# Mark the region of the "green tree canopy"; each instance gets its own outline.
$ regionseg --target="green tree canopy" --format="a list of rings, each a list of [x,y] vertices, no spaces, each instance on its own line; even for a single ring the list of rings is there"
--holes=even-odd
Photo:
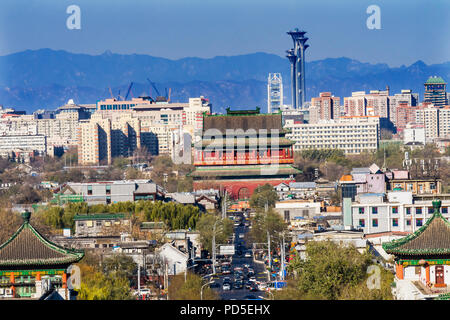
[[[216,222],[216,239],[215,237],[216,244],[226,243],[227,238],[231,236],[233,232],[233,223],[229,219],[225,219],[221,220],[218,216],[211,214],[203,214],[200,218],[197,224],[197,229],[200,233],[200,240],[204,249],[208,250],[208,252],[212,253],[212,240],[214,232],[214,225]]]
[[[366,283],[368,276],[367,271],[369,266],[372,265],[371,256],[368,251],[361,253],[352,245],[346,246],[329,241],[309,241],[306,246],[306,259],[302,260],[298,255],[288,266],[288,270],[296,275],[295,287],[291,288],[291,292],[298,294],[299,299],[309,298],[320,299],[392,299],[390,288],[393,279],[393,275],[388,271],[382,270],[382,267],[378,266],[381,270],[381,289],[369,289]]]
[[[185,281],[184,275],[178,275],[174,277],[170,280],[170,284],[168,289],[169,295],[169,300],[200,300],[201,296],[200,292],[203,285],[204,284],[201,277],[192,273],[188,273]],[[203,289],[203,300],[217,300],[219,295],[206,285]]]
[[[250,199],[250,206],[253,208],[263,208],[267,205],[266,204],[270,207],[274,207],[276,202],[277,200],[278,202],[278,196],[274,188],[271,184],[264,184],[266,185],[259,186],[256,188]]]

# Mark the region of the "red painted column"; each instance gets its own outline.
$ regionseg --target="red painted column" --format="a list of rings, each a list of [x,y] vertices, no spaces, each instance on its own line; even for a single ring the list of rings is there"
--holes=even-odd
[[[428,284],[430,281],[430,266],[428,263],[425,268],[426,274],[426,283]]]
[[[62,288],[65,288],[63,289],[67,288],[67,274],[64,272],[62,276]]]
[[[16,293],[16,289],[14,285],[15,283],[15,277],[13,271],[10,275],[10,281],[12,284],[11,288],[9,289],[11,289],[13,293],[13,297],[15,297]]]
[[[396,264],[396,274],[398,279],[403,280],[404,278],[404,269],[402,264]]]

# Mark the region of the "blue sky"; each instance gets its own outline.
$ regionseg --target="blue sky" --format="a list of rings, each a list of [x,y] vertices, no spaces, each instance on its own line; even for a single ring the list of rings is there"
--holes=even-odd
[[[292,46],[292,42],[286,31],[297,27],[308,32],[310,47],[307,51],[307,61],[344,56],[371,63],[387,63],[391,66],[408,65],[420,59],[429,64],[450,61],[450,1],[446,0],[368,0],[168,0],[2,0],[0,4],[0,55],[31,49],[48,48],[65,50],[78,53],[100,54],[107,50],[123,54],[138,53],[174,59],[185,57],[197,57],[206,58],[223,55],[227,56],[257,52],[265,52],[284,56],[284,52]],[[67,15],[66,8],[73,3],[81,8],[81,30],[67,30],[66,25]],[[381,30],[369,30],[366,26],[367,15],[366,10],[369,5],[378,5],[381,10]]]

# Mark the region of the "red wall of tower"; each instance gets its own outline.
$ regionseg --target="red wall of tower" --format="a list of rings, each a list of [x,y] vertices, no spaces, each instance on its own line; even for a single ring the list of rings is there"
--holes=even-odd
[[[295,179],[278,179],[276,180],[246,180],[224,181],[216,180],[209,182],[211,183],[210,188],[216,188],[220,186],[225,189],[233,200],[238,200],[239,191],[243,188],[247,188],[251,196],[257,187],[262,185],[269,184],[275,186],[281,183],[288,183],[295,181]],[[202,181],[194,181],[193,184],[194,191],[197,190],[205,189],[208,187],[208,183],[207,179]]]

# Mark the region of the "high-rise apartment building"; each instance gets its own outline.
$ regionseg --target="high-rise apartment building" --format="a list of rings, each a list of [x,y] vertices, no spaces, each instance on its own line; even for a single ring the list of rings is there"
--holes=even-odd
[[[332,96],[330,92],[321,92],[319,97],[315,97],[311,99],[311,105],[309,108],[309,123],[316,123],[321,120],[327,120],[336,119],[341,116],[340,111],[340,98]]]
[[[405,103],[400,103],[395,109],[396,114],[394,118],[395,118],[395,124],[398,132],[400,132],[404,130],[408,123],[415,123],[416,121],[416,112],[420,107],[416,106],[412,106]]]
[[[426,143],[432,143],[438,138],[450,138],[450,106],[447,106],[440,108],[433,106],[424,106],[416,110],[416,123],[424,125],[425,129]]]
[[[375,90],[371,90],[367,95],[365,91],[352,92],[352,97],[344,97],[344,112],[346,116],[377,116],[381,118],[389,118],[389,87],[385,91]]]
[[[401,90],[401,93],[398,93],[392,96],[389,96],[389,110],[390,120],[397,128],[398,130],[397,121],[397,108],[400,106],[405,106],[403,105],[414,107],[418,105],[419,101],[419,97],[418,93],[413,93],[412,90]]]
[[[436,106],[443,106],[448,104],[447,98],[446,87],[446,83],[443,78],[437,76],[433,76],[426,81],[424,85],[425,86],[424,101],[432,104]]]

